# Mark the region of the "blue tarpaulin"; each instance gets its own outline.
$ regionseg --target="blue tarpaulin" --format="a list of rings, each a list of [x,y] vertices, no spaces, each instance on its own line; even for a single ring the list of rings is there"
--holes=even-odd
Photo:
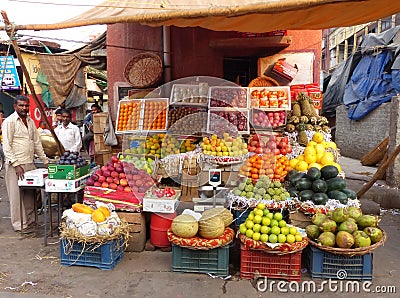
[[[337,106],[343,103],[348,109],[348,115],[351,120],[360,120],[373,110],[383,103],[389,101],[400,92],[400,55],[399,44],[395,43],[396,35],[400,31],[400,26],[398,26],[379,34],[369,34],[365,36],[358,51],[349,57],[344,64],[340,65],[333,73],[326,90],[324,94],[322,115],[329,117],[335,116]]]

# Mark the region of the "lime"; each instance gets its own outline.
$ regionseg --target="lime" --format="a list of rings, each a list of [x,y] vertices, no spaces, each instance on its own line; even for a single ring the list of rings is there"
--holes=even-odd
[[[296,240],[294,235],[290,234],[286,236],[286,242],[292,244],[290,243],[294,243]]]
[[[264,210],[266,206],[265,205],[264,203],[259,203],[256,208],[260,210]]]
[[[263,211],[263,215],[266,216],[269,212],[269,210],[268,209],[264,209]]]
[[[271,228],[271,234],[279,235],[281,232],[280,228],[277,226],[275,226]]]
[[[258,241],[260,240],[261,234],[257,232],[253,233],[253,237],[252,235],[253,240]]]
[[[252,229],[254,225],[254,222],[250,220],[246,220],[245,224],[248,229]]]
[[[262,222],[260,223],[264,226],[270,226],[271,220],[267,217],[262,217]]]
[[[290,234],[289,233],[289,229],[286,225],[285,227],[282,227],[281,230],[281,234],[286,235]]]
[[[249,229],[246,231],[246,236],[250,238],[252,238],[253,234],[254,234],[253,230]]]
[[[282,234],[279,234],[278,237],[278,242],[281,243],[285,243],[286,241],[286,236]]]
[[[282,227],[280,228],[285,227],[286,227],[286,221],[282,220],[279,220],[278,223],[279,227]]]
[[[279,226],[279,224],[277,220],[273,219],[274,220],[271,220],[270,226],[272,227],[276,226]]]
[[[255,215],[260,215],[262,217],[264,215],[263,211],[259,209],[255,209],[254,212]]]
[[[283,216],[282,213],[276,212],[278,213],[274,213],[273,218],[278,221],[282,220]]]
[[[261,228],[261,225],[259,224],[254,224],[253,228],[251,229],[256,233],[260,232]]]
[[[269,239],[268,237],[269,242],[274,243],[275,243],[279,240],[278,239],[277,235],[273,234],[269,235]]]
[[[266,226],[262,225],[264,226],[261,226],[260,232],[263,234],[269,234],[269,233],[271,229],[270,227]]]
[[[274,213],[268,213],[266,216],[270,219],[272,220],[274,215],[272,214]]]
[[[301,242],[303,240],[301,234],[296,234],[295,237],[296,242]]]
[[[242,223],[241,225],[240,223],[239,230],[241,234],[246,234],[247,228],[245,223]]]
[[[297,228],[295,227],[290,227],[289,230],[290,234],[295,235],[298,233]]]
[[[250,213],[247,218],[247,219],[252,221],[254,219],[255,215],[254,213]]]
[[[258,215],[255,215],[253,221],[253,222],[258,224],[262,222],[262,216]]]
[[[269,238],[270,237],[266,234],[261,234],[260,239],[260,241],[264,242],[268,242]]]

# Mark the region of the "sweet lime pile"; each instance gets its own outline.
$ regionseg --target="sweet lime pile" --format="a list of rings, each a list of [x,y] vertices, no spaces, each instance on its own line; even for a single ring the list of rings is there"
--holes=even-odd
[[[244,223],[240,224],[239,229],[240,233],[245,235],[250,238],[257,241],[273,243],[289,243],[300,242],[304,239],[301,234],[295,226],[288,226],[285,220],[283,220],[283,215],[279,212],[270,212],[263,203],[259,203],[255,209],[251,211]]]

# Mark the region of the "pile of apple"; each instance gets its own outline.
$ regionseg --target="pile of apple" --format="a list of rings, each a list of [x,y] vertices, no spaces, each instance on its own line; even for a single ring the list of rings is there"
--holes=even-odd
[[[87,179],[86,184],[88,186],[93,186],[115,190],[128,192],[132,192],[136,195],[143,195],[149,188],[155,184],[153,178],[148,174],[146,170],[136,168],[134,164],[122,161],[116,156],[112,156],[110,161],[97,170]]]
[[[252,122],[253,126],[263,128],[273,127],[272,128],[284,126],[286,123],[286,111],[271,111],[267,112],[267,111],[253,109],[252,116]]]
[[[249,152],[253,152],[257,154],[266,154],[272,152],[276,155],[284,155],[288,154],[292,152],[292,148],[289,141],[288,137],[284,136],[278,136],[274,134],[260,136],[259,134],[254,134],[249,138],[248,143],[248,148],[247,146]]]

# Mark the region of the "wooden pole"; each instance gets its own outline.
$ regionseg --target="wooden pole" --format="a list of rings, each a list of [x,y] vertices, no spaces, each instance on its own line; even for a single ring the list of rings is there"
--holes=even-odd
[[[378,168],[376,172],[369,182],[362,187],[357,193],[357,198],[359,198],[367,192],[370,188],[379,178],[383,176],[387,169],[390,164],[394,162],[395,157],[400,153],[400,145],[398,145],[393,152],[386,160],[386,161],[381,164]]]
[[[29,88],[33,98],[41,114],[44,115],[44,120],[49,128],[52,135],[56,143],[59,154],[62,156],[64,152],[64,149],[55,133],[52,125],[49,121],[44,110],[42,105],[37,96],[28,71],[22,58],[21,52],[17,42],[13,35],[15,33],[11,24],[5,11],[1,11],[2,16],[6,25],[6,31],[11,41],[22,70]]]

